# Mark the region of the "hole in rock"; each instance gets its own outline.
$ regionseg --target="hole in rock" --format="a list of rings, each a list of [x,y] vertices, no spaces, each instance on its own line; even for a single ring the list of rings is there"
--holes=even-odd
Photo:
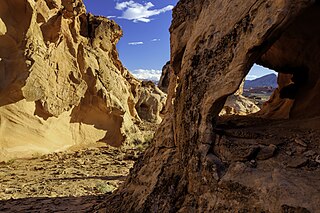
[[[256,64],[254,64],[236,92],[228,97],[224,106],[219,115],[245,115],[257,113],[263,106],[264,103],[268,101],[271,96],[276,88],[278,87],[277,80],[278,73],[273,70],[264,67]]]
[[[319,61],[320,53],[320,26],[317,22],[320,18],[320,4],[316,4],[302,13],[286,28],[282,32],[268,48],[263,50],[256,49],[256,54],[260,56],[252,63],[255,63],[246,78],[246,82],[240,86],[239,90],[232,95],[228,97],[226,104],[219,115],[227,114],[231,115],[233,114],[244,115],[254,113],[254,116],[258,117],[276,119],[295,119],[312,118],[320,116],[320,65]],[[239,93],[250,100],[262,109],[258,112],[253,109],[245,109],[251,105],[237,106],[240,100],[232,98]],[[255,76],[261,76],[264,74],[271,74],[255,81],[247,82]],[[278,75],[276,76],[270,69],[275,71]],[[233,110],[234,106],[239,108]]]
[[[258,91],[266,94],[255,102],[263,102],[259,111],[248,116],[239,116],[231,113],[223,115],[224,107],[219,116],[213,123],[213,130],[215,139],[215,145],[212,151],[220,159],[229,163],[239,161],[245,162],[249,167],[263,167],[261,162],[272,158],[275,166],[293,168],[315,170],[319,169],[314,153],[320,152],[320,74],[320,26],[317,22],[320,18],[320,4],[315,4],[299,15],[288,27],[283,29],[280,35],[266,42],[268,45],[254,50],[257,57],[255,61],[248,61],[247,67],[254,63],[273,70],[277,73],[277,87],[272,91]],[[243,96],[259,97],[255,90],[244,88]],[[246,80],[253,74],[250,72]],[[272,93],[267,101],[267,96]]]

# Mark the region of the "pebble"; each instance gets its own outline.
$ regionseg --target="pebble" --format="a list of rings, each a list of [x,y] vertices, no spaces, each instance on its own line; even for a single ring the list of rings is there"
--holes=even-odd
[[[16,190],[12,188],[7,188],[3,191],[7,194],[11,194],[16,192]]]
[[[291,168],[299,168],[305,166],[308,161],[308,159],[303,157],[297,157],[288,162],[287,166]]]
[[[305,142],[298,138],[297,138],[293,141],[296,143],[304,147],[307,147],[307,144]]]
[[[273,157],[274,154],[276,150],[277,146],[276,146],[272,144],[268,146],[260,146],[260,150],[257,156],[257,159],[260,160],[266,160],[272,157]]]
[[[251,160],[249,163],[249,166],[253,168],[256,168],[257,166],[257,162],[255,160]]]
[[[299,154],[303,154],[305,151],[306,153],[307,147],[303,146],[297,146],[296,148],[296,152]]]
[[[304,154],[304,156],[308,157],[312,157],[312,156],[316,155],[316,152],[312,150],[308,150],[310,151],[306,151]]]
[[[285,153],[290,156],[294,155],[293,154],[293,152],[291,151],[286,151]]]

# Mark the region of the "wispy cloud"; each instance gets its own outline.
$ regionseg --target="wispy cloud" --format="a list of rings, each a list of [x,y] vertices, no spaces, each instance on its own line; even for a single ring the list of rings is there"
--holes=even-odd
[[[173,5],[169,5],[165,7],[164,8],[151,10],[150,8],[154,7],[154,4],[151,2],[147,2],[142,4],[134,2],[135,1],[132,0],[123,2],[119,3],[116,3],[116,5],[115,9],[122,11],[122,15],[117,18],[121,18],[133,21],[134,22],[143,22],[147,23],[151,21],[152,20],[150,17],[158,15],[162,13],[164,13],[173,9]]]
[[[133,46],[138,45],[143,45],[145,43],[141,41],[138,42],[130,42],[127,44],[131,45],[135,45]]]
[[[132,72],[132,73],[136,78],[141,79],[153,80],[154,81],[159,81],[159,80],[161,76],[162,71],[161,70],[151,69],[138,69],[133,71]]]
[[[246,76],[246,80],[253,80],[259,77],[260,76],[254,75],[250,75],[250,74]]]
[[[151,40],[153,42],[161,41],[159,40],[161,39],[156,38]]]

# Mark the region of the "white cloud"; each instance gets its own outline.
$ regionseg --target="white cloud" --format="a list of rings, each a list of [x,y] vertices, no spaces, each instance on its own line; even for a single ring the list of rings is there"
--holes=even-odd
[[[108,19],[112,18],[116,18],[116,16],[107,16],[107,18],[110,18]]]
[[[161,41],[160,40],[160,39],[155,38],[155,39],[150,40],[153,42]]]
[[[253,80],[259,77],[260,76],[254,75],[249,75],[251,74],[247,75],[245,79],[248,80]]]
[[[117,18],[122,18],[124,19],[131,20],[134,22],[144,22],[146,23],[151,21],[152,20],[150,17],[158,15],[162,13],[164,13],[173,9],[173,5],[169,5],[163,8],[159,9],[150,10],[150,8],[154,7],[153,3],[152,2],[148,2],[143,4],[137,3],[132,0],[123,2],[119,3],[116,3],[116,5],[115,9],[120,10],[122,11],[122,15]]]
[[[138,45],[143,45],[145,43],[140,41],[138,42],[130,42],[127,44],[131,45],[135,45],[133,46]]]
[[[139,69],[132,71],[132,73],[136,78],[141,79],[148,80],[159,81],[159,80],[161,76],[162,72],[161,70],[149,69]]]

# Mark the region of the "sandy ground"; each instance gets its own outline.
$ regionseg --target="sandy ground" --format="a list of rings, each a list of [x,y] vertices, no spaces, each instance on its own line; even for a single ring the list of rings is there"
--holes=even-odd
[[[92,212],[94,207],[103,201],[105,197],[118,187],[124,180],[138,155],[142,153],[140,149],[130,149],[122,150],[109,147],[97,147],[95,148],[90,148],[80,151],[72,151],[57,153],[36,157],[29,159],[17,159],[0,163],[0,212]]]
[[[118,149],[106,146],[86,148],[79,151],[69,151],[41,156],[35,156],[29,159],[17,159],[4,162],[0,162],[0,212],[46,212],[94,212],[101,208],[107,211],[108,205],[103,203],[110,194],[124,181],[135,161],[148,145],[136,144],[133,149],[129,147]],[[303,171],[310,171],[318,173],[320,169],[320,149],[319,145],[320,135],[320,117],[303,121],[269,120],[238,116],[230,116],[219,119],[215,130],[217,134],[222,134],[232,138],[237,138],[232,149],[228,151],[226,144],[217,144],[217,153],[227,151],[231,161],[240,158],[245,153],[250,153],[253,141],[261,143],[266,147],[263,159],[274,158],[283,158],[284,167],[299,169]]]

